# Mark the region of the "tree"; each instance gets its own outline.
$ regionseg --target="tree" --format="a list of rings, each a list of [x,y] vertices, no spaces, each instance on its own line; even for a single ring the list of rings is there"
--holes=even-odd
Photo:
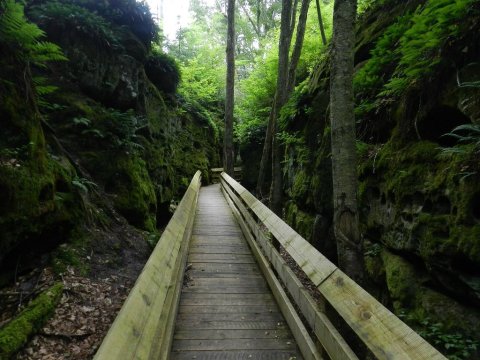
[[[362,281],[363,267],[357,203],[357,189],[355,127],[353,85],[354,45],[354,26],[356,14],[357,0],[335,0],[334,10],[330,83],[330,102],[333,192],[334,210],[334,232],[336,237],[339,266],[351,277],[358,282]]]
[[[270,204],[273,211],[280,215],[282,208],[283,188],[280,147],[278,135],[278,122],[281,108],[285,105],[294,88],[295,82],[295,74],[302,49],[310,0],[302,0],[297,30],[296,40],[290,61],[289,60],[290,47],[295,25],[296,16],[297,0],[292,4],[292,0],[282,0],[282,6],[281,21],[278,56],[278,67],[276,91],[269,118],[257,183],[257,193],[261,195],[266,171],[266,166],[271,147],[272,163],[272,182],[270,190]]]
[[[228,23],[227,36],[226,59],[227,65],[226,88],[225,111],[224,151],[224,169],[229,175],[234,176],[234,162],[233,139],[233,121],[234,99],[235,63],[235,0],[228,0],[227,19]]]
[[[321,34],[323,44],[325,45],[327,44],[327,40],[324,27],[323,20],[321,12],[320,4],[319,0],[316,0],[317,18],[318,18],[319,26]]]

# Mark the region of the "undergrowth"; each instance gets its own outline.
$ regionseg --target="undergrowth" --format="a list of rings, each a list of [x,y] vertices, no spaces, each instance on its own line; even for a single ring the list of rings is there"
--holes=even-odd
[[[462,360],[469,359],[479,346],[480,345],[478,341],[458,332],[454,332],[446,329],[442,323],[432,321],[429,317],[421,319],[423,320],[418,320],[414,315],[408,314],[404,309],[399,315],[399,317],[414,327],[421,336],[430,343],[451,360]]]

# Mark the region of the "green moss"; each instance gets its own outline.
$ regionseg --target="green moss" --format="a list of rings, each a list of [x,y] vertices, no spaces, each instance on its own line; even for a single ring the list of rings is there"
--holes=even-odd
[[[385,272],[386,284],[393,301],[394,308],[399,309],[410,303],[413,299],[416,289],[416,280],[417,275],[415,270],[412,265],[401,257],[393,254],[386,250],[383,250],[381,256],[384,264]]]
[[[303,237],[308,241],[311,241],[311,237],[314,224],[315,220],[315,217],[299,209],[293,201],[288,201],[285,207],[285,219],[288,224],[293,228]]]
[[[27,307],[13,320],[0,329],[0,360],[7,360],[21,348],[28,340],[33,333],[42,327],[45,322],[52,313],[60,300],[62,295],[63,287],[62,283],[57,283],[49,289],[41,294],[27,305]]]
[[[301,170],[295,173],[294,178],[293,187],[292,185],[291,195],[293,199],[298,200],[305,199],[307,195],[307,193],[310,187],[310,183],[311,179],[307,174],[305,170]]]
[[[156,226],[156,197],[153,185],[147,170],[144,160],[140,158],[124,156],[117,160],[114,168],[115,172],[111,174],[109,187],[113,190],[116,195],[114,199],[115,207],[134,225],[140,228],[150,231],[154,231]]]
[[[480,224],[469,226],[461,224],[456,224],[455,218],[449,215],[436,215],[421,213],[416,224],[414,231],[419,240],[419,251],[421,256],[429,262],[434,262],[438,260],[437,255],[454,254],[474,263],[480,263]]]
[[[365,239],[364,244],[364,262],[366,271],[370,278],[371,278],[378,283],[382,283],[385,279],[385,271],[381,254],[382,252],[383,246],[377,243],[372,243]]]

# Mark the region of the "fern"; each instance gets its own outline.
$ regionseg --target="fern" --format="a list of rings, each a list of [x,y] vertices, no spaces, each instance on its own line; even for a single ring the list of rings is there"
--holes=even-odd
[[[480,124],[463,124],[455,128],[450,132],[442,136],[448,136],[457,139],[459,143],[467,144],[471,144],[478,150],[480,150]]]
[[[24,14],[24,9],[23,5],[12,0],[6,0],[0,6],[3,14],[0,18],[0,41],[10,52],[16,59],[27,64],[33,64],[39,67],[45,67],[47,62],[52,61],[62,61],[67,60],[60,47],[53,43],[40,40],[45,37],[45,33],[36,25],[27,21]]]
[[[472,6],[477,0],[428,0],[424,5],[420,7],[412,14],[407,13],[386,29],[385,33],[380,37],[371,53],[371,57],[355,76],[354,83],[357,100],[356,113],[361,116],[403,95],[409,88],[418,86],[436,71],[442,63],[442,48],[455,39],[464,29],[465,20]],[[474,87],[478,84],[465,84]]]
[[[24,9],[23,5],[12,0],[6,0],[0,3],[0,13],[4,12],[0,18],[0,49],[7,55],[3,60],[2,74],[0,74],[0,83],[7,84],[14,84],[11,73],[18,73],[18,69],[21,69],[23,73],[22,79],[25,83],[25,87],[30,87],[30,77],[25,75],[30,73],[30,66],[33,65],[39,68],[45,68],[48,62],[55,61],[63,61],[67,60],[60,47],[50,42],[41,39],[45,37],[45,33],[36,25],[27,21],[24,14]],[[46,95],[56,90],[55,86],[47,84],[47,79],[43,77],[33,77],[31,80],[35,91],[37,103],[41,108],[47,108],[51,106],[45,99]]]
[[[415,13],[412,19],[412,25],[403,35],[400,40],[400,45],[396,51],[399,57],[399,61],[393,77],[385,86],[385,90],[379,95],[397,95],[402,93],[409,87],[414,86],[426,77],[432,74],[442,60],[440,50],[447,42],[451,38],[455,38],[460,32],[462,20],[467,16],[469,8],[477,0],[429,0],[423,8],[419,8]]]

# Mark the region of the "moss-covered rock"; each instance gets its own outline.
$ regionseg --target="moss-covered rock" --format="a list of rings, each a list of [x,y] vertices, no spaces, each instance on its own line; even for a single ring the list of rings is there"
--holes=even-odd
[[[22,347],[35,332],[41,328],[48,318],[53,312],[61,298],[63,290],[63,284],[57,283],[31,301],[19,315],[0,329],[0,360],[8,360]]]
[[[294,228],[299,234],[310,242],[312,241],[312,235],[315,221],[315,217],[299,209],[296,204],[292,200],[285,205],[285,221]]]

